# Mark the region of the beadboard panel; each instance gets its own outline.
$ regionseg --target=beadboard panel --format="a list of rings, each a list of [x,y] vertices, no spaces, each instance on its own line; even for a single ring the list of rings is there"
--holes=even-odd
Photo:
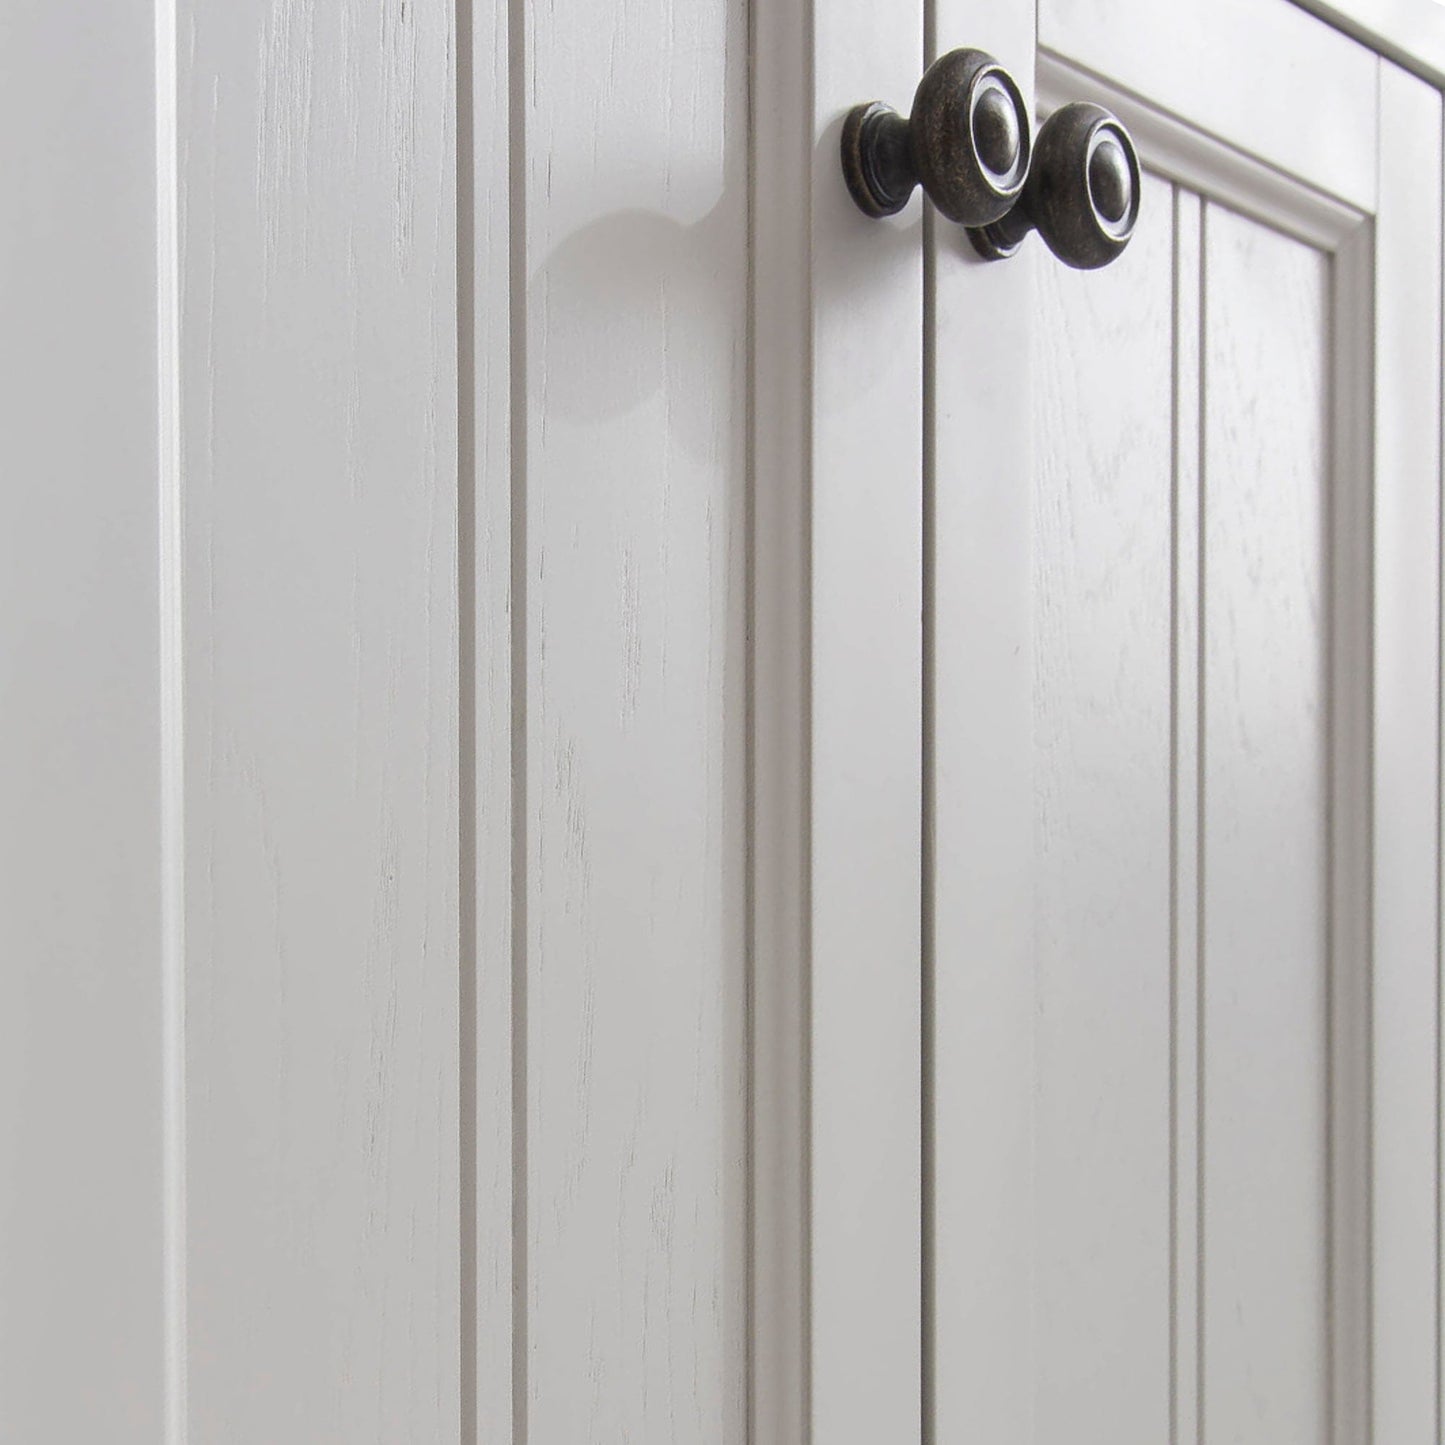
[[[1206,199],[1244,161],[1196,130],[1188,146],[1151,124],[1145,145],[1163,136],[1166,177],[1146,177],[1142,228],[1123,259],[1098,276],[1064,270],[1032,240],[1031,429],[1012,454],[1030,461],[1030,539],[995,567],[1028,565],[1027,599],[971,608],[966,519],[936,525],[931,584],[933,910],[931,1302],[933,1439],[992,1432],[1041,1441],[1058,1436],[1356,1440],[1369,1407],[1368,1044],[1369,753],[1363,721],[1371,691],[1368,497],[1371,229],[1351,206],[1326,213],[1312,245],[1280,178],[1273,182],[1279,229]],[[967,840],[1009,835],[1010,817],[952,785],[979,757],[978,720],[1013,700],[1015,725],[985,735],[994,775],[1031,777],[1031,840],[1016,852],[1028,900],[965,913]],[[935,503],[940,520],[958,506],[977,434],[954,440],[953,398],[987,384],[1024,349],[996,338],[986,371],[943,309],[936,311]],[[969,645],[978,618],[1026,637],[1027,712],[1008,668]],[[962,1087],[979,1066],[976,1012],[1020,1074],[1011,1087]],[[1017,1008],[989,977],[1000,937],[1023,949],[1026,1004]],[[942,236],[932,256],[940,293],[965,286],[978,263]],[[976,1167],[1001,1118],[1011,1119],[1021,1156],[1012,1169]],[[1437,726],[1422,696],[1391,705],[1392,729]],[[1022,1367],[971,1371],[973,1337]],[[1134,103],[1162,114],[1170,104],[1168,75]],[[1412,885],[1409,904],[1392,902],[1392,936],[1424,894]],[[1394,1196],[1408,1169],[1393,1145],[1386,1179]],[[1391,1084],[1390,1108],[1415,1117],[1402,1088]],[[1014,1291],[989,1303],[1012,1258]],[[1051,87],[1071,61],[1050,57]],[[1423,760],[1424,733],[1403,748]]]

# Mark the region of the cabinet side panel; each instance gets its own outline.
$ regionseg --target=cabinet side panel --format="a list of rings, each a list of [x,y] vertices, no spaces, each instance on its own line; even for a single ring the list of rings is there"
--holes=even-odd
[[[452,1441],[458,1434],[459,1323],[455,162],[452,134],[452,7],[441,0],[233,5],[224,0],[184,0],[180,7],[181,405],[185,588],[187,1204],[190,1432],[198,1441]]]

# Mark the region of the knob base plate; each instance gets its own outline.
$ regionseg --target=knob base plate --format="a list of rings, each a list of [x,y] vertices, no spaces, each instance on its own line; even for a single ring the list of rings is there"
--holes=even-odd
[[[877,101],[855,106],[845,119],[841,140],[841,157],[844,176],[852,198],[865,215],[878,219],[903,210],[919,180],[912,156],[907,122],[890,107]]]

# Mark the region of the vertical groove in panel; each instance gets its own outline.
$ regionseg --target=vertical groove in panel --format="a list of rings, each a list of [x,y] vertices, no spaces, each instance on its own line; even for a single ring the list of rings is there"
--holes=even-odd
[[[511,34],[515,22],[509,0],[457,0],[457,59],[459,530],[460,777],[462,1270],[461,1445],[498,1445],[514,1440],[518,1307],[526,1301],[516,1251],[518,1115],[526,1101],[513,1072],[518,1061],[513,993],[516,938],[513,926],[516,871],[513,795],[517,786],[514,645],[514,504],[512,435],[519,385],[514,317],[524,299],[516,289],[513,145],[517,141]]]
[[[934,732],[934,645],[936,622],[934,602],[936,454],[935,438],[936,338],[935,334],[936,220],[931,208],[924,217],[923,352],[923,452],[921,689],[921,970],[920,1015],[921,1088],[921,1298],[920,1362],[921,1374],[921,1429],[923,1445],[934,1445],[936,1434],[935,1250],[936,1218],[934,1183],[936,1128],[934,1087],[935,1067],[935,840],[932,826],[935,779]],[[932,54],[932,3],[926,7],[927,54]]]
[[[1195,952],[1196,985],[1194,994],[1196,1067],[1195,1072],[1195,1300],[1193,1373],[1196,1405],[1195,1426],[1198,1445],[1206,1441],[1205,1342],[1205,1282],[1206,1263],[1205,1223],[1206,1073],[1205,994],[1206,973],[1206,707],[1207,543],[1206,512],[1209,485],[1207,431],[1204,423],[1207,392],[1208,258],[1209,206],[1199,204],[1197,339],[1199,348],[1195,408],[1197,427],[1197,506],[1195,516],[1196,545],[1198,550],[1197,619],[1195,650],[1197,660],[1195,842],[1197,886],[1193,897],[1196,911]]]
[[[1173,812],[1171,1035],[1171,1347],[1170,1351],[1171,1445],[1197,1445],[1199,1436],[1197,1362],[1198,1254],[1197,1171],[1198,1121],[1199,802],[1200,452],[1200,284],[1202,207],[1196,195],[1174,188],[1174,329],[1173,670],[1171,791]]]
[[[923,222],[922,474],[921,565],[922,601],[921,632],[920,846],[921,894],[920,953],[920,1082],[921,1086],[920,1189],[920,1429],[922,1445],[936,1445],[936,1313],[934,1260],[937,1223],[934,1176],[936,1147],[935,1052],[935,921],[936,855],[932,803],[935,787],[934,703],[936,614],[935,603],[937,449],[936,439],[937,338],[936,334],[937,216],[932,206],[925,208]],[[923,0],[923,68],[937,57],[938,0]]]
[[[458,811],[458,1005],[459,1314],[459,1425],[461,1445],[478,1445],[478,1343],[479,1335],[478,1232],[481,1225],[477,1171],[480,1151],[478,1093],[477,892],[482,885],[477,850],[478,779],[477,774],[477,476],[476,253],[475,116],[473,90],[473,14],[471,0],[455,0],[454,91],[456,152],[457,493]]]
[[[187,1434],[186,1186],[184,649],[183,504],[180,425],[180,251],[177,14],[176,0],[155,0],[156,275],[159,526],[160,785],[162,953],[162,1056],[163,1122],[164,1416],[166,1445],[185,1445]]]
[[[751,1445],[808,1445],[811,1435],[809,1309],[810,1287],[810,1035],[808,1030],[811,953],[809,889],[811,597],[812,225],[813,6],[810,0],[759,0],[749,6],[749,326],[747,587],[750,641],[747,672],[748,1024],[748,1438]]]
[[[511,840],[511,1047],[512,1156],[511,1283],[512,1445],[527,1445],[530,1425],[530,1304],[531,1296],[529,1192],[530,1175],[529,980],[529,871],[531,826],[529,808],[529,707],[532,678],[528,655],[530,620],[528,497],[528,335],[527,78],[530,55],[527,0],[507,0],[507,34],[509,277],[510,514]]]

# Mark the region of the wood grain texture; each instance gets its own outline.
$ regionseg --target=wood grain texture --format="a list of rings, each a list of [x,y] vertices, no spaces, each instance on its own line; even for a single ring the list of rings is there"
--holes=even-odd
[[[810,624],[810,1123],[811,1441],[816,1445],[916,1439],[920,1430],[921,1010],[920,924],[922,505],[922,263],[919,195],[894,221],[865,219],[846,192],[838,162],[842,119],[852,104],[877,96],[906,109],[922,69],[923,7],[917,0],[886,6],[845,4],[815,13],[811,207],[813,290]]]
[[[1438,91],[1386,64],[1381,86],[1382,172],[1376,235],[1373,706],[1373,1153],[1373,1438],[1408,1445],[1440,1438],[1440,1099],[1439,772],[1440,708],[1441,102]]]
[[[1326,534],[1330,436],[1327,424],[1329,319],[1326,258],[1252,222],[1211,207],[1205,223],[1204,383],[1203,842],[1201,1045],[1202,1413],[1206,1438],[1264,1441],[1324,1439],[1328,1416],[1328,1026]]]
[[[738,0],[685,7],[671,0],[526,10],[526,548],[525,695],[527,1369],[525,1439],[546,1441],[740,1442],[745,1426],[744,682],[746,257],[746,15]]]
[[[1169,187],[1149,177],[1140,208],[1149,219],[1119,262],[1087,277],[1050,263],[1041,270],[1034,313],[1034,551],[1035,945],[1035,1319],[1042,1367],[1035,1388],[1036,1440],[1166,1439],[1169,1427],[1171,944],[1171,677],[1174,240]]]
[[[190,1436],[201,1441],[436,1441],[457,1436],[459,1311],[455,238],[451,6],[430,0],[318,7],[292,0],[249,6],[187,0],[181,6],[181,414],[185,520],[187,1235]]]
[[[163,1434],[162,935],[158,610],[155,79],[153,6],[122,0],[85,17],[37,2],[8,5],[0,22],[0,182],[7,210],[0,231],[0,444],[4,458],[0,503],[0,1014],[0,1438],[54,1445],[82,1439],[153,1445]]]

